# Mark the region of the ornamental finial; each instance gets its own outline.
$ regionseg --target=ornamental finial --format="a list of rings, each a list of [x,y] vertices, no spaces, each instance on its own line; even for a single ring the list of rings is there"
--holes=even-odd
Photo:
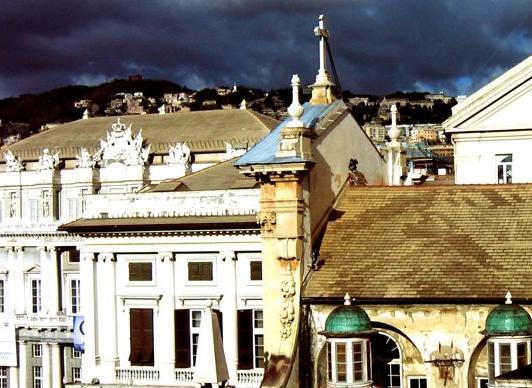
[[[351,298],[349,294],[350,293],[346,293],[344,297],[344,305],[351,305]]]
[[[512,296],[510,292],[511,291],[507,291],[506,296],[505,294],[506,299],[505,304],[512,304],[512,299],[511,301]]]
[[[388,132],[388,136],[390,137],[390,145],[393,146],[397,146],[398,144],[398,140],[397,142],[400,133],[399,129],[397,127],[397,109],[396,104],[392,105],[390,109],[391,115],[391,126]]]
[[[304,109],[302,105],[300,104],[299,99],[299,93],[300,79],[298,75],[294,74],[291,79],[292,93],[292,104],[287,108],[288,112],[292,119],[291,121],[287,123],[287,127],[297,128],[304,127],[303,123],[300,119],[303,114]]]

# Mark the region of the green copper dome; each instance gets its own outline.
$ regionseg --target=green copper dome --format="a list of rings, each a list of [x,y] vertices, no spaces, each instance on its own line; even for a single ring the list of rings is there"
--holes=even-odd
[[[328,317],[325,323],[325,330],[320,334],[322,334],[328,337],[352,337],[371,333],[371,322],[366,312],[358,306],[350,305],[344,305],[335,309]]]
[[[506,304],[502,305],[499,305],[490,312],[486,320],[486,324],[484,333],[491,336],[496,335],[523,335],[532,334],[532,320],[529,314],[522,306],[511,304]]]

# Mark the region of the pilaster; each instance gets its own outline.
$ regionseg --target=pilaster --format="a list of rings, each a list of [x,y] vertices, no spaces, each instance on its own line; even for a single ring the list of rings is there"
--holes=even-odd
[[[55,247],[48,247],[49,261],[49,265],[47,274],[46,278],[43,278],[42,287],[48,292],[46,292],[49,298],[48,307],[46,311],[47,315],[53,316],[57,315],[59,308],[59,284],[58,261],[57,252]]]
[[[52,388],[52,364],[50,350],[50,343],[42,343],[42,378],[43,388]]]
[[[96,292],[94,284],[95,257],[93,253],[82,252],[80,255],[80,278],[84,280],[81,281],[81,312],[84,317],[84,352],[82,356],[82,381],[88,384],[96,375],[96,358],[97,348],[96,343],[97,335],[95,301],[97,300],[96,296]]]
[[[117,342],[116,279],[116,260],[113,253],[101,253],[98,255],[97,270],[98,316],[105,319],[97,319],[98,329],[99,349],[101,364],[100,382],[103,384],[115,383],[115,369],[118,361]]]
[[[40,267],[41,291],[41,312],[48,315],[49,307],[51,303],[49,292],[48,279],[50,270],[49,259],[49,255],[45,246],[39,247]]]
[[[229,375],[228,385],[236,386],[238,379],[237,373],[238,363],[238,338],[237,315],[237,282],[236,271],[237,257],[233,251],[220,252],[223,259],[224,272],[223,309],[222,313],[223,325],[224,351],[225,352]]]
[[[172,253],[168,252],[163,252],[158,254],[157,273],[157,281],[160,291],[163,296],[159,304],[159,309],[157,323],[159,335],[157,336],[158,344],[155,349],[159,349],[158,354],[159,361],[160,379],[161,384],[175,384],[175,337],[174,328],[175,324],[174,320],[175,300],[175,288],[174,265],[175,260]]]
[[[26,377],[27,361],[26,348],[26,344],[24,341],[20,340],[18,342],[18,354],[19,360],[18,371],[19,375],[18,376],[19,386],[22,387],[26,387],[27,385]],[[15,377],[12,378],[15,379]]]
[[[16,263],[14,276],[15,286],[16,291],[14,295],[16,295],[15,302],[15,314],[25,314],[25,300],[26,302],[25,293],[24,270],[24,249],[21,247],[16,247]]]
[[[57,343],[53,343],[50,345],[51,351],[51,362],[52,384],[52,388],[62,388],[62,383],[61,362],[61,358],[60,345]]]
[[[9,388],[22,388],[27,386],[20,384],[19,383],[19,368],[15,367],[9,367]],[[21,376],[24,373],[20,373]]]
[[[8,264],[9,269],[8,276],[8,290],[9,312],[15,313],[16,309],[17,297],[15,297],[17,294],[17,274],[16,276],[17,268],[17,264],[15,254],[15,250],[12,246],[7,248]]]

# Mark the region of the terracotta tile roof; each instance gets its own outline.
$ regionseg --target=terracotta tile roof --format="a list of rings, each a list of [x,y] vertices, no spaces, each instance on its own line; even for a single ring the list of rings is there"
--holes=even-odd
[[[121,116],[121,121],[128,126],[132,123],[132,132],[134,136],[142,129],[142,135],[146,143],[151,145],[151,153],[163,154],[168,153],[169,147],[174,146],[176,142],[186,142],[193,152],[225,152],[225,146],[224,141],[231,143],[233,147],[238,148],[254,145],[278,125],[278,121],[249,110],[219,110],[173,113],[162,115],[155,114],[143,115],[131,115]],[[60,151],[60,158],[74,158],[80,151],[80,147],[85,147],[92,155],[99,150],[100,139],[105,139],[107,132],[111,129],[111,125],[117,121],[117,117],[97,117],[86,120],[79,120],[55,127],[22,140],[4,148],[4,152],[11,149],[20,160],[37,160],[43,148],[48,148],[53,152]],[[0,161],[4,160],[3,152],[0,155]]]
[[[516,299],[532,299],[532,184],[515,185],[473,185],[394,187],[354,187],[348,190],[335,209],[325,232],[320,250],[320,257],[324,262],[320,269],[311,274],[303,296],[310,298],[342,298],[346,291],[359,300],[412,299],[466,299],[497,298],[501,300],[508,289]]]

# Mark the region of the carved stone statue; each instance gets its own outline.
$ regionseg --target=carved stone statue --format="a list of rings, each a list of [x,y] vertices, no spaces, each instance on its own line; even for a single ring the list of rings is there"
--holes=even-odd
[[[76,155],[77,163],[76,168],[93,168],[95,164],[95,162],[89,152],[83,147],[81,149],[80,155]]]
[[[232,159],[245,153],[245,149],[236,149],[228,142],[224,141],[225,149],[226,147],[226,152],[222,159],[224,161]]]
[[[39,171],[46,170],[52,170],[56,168],[59,164],[59,151],[54,154],[50,154],[49,149],[45,147],[42,154],[39,158],[38,163],[38,169]]]
[[[23,170],[24,168],[23,164],[19,161],[13,153],[12,151],[7,151],[4,155],[5,160],[6,164],[6,171],[9,172],[19,172]]]
[[[182,144],[178,142],[174,147],[170,146],[168,158],[166,164],[184,164],[188,166],[191,160],[191,151],[186,142]]]
[[[130,166],[136,166],[145,164],[148,160],[151,146],[143,147],[142,129],[135,138],[132,137],[131,124],[126,128],[125,124],[121,123],[119,117],[117,122],[112,125],[112,130],[108,132],[106,140],[100,139],[100,150],[94,155],[94,159],[98,161],[104,167],[114,163],[118,163]]]

